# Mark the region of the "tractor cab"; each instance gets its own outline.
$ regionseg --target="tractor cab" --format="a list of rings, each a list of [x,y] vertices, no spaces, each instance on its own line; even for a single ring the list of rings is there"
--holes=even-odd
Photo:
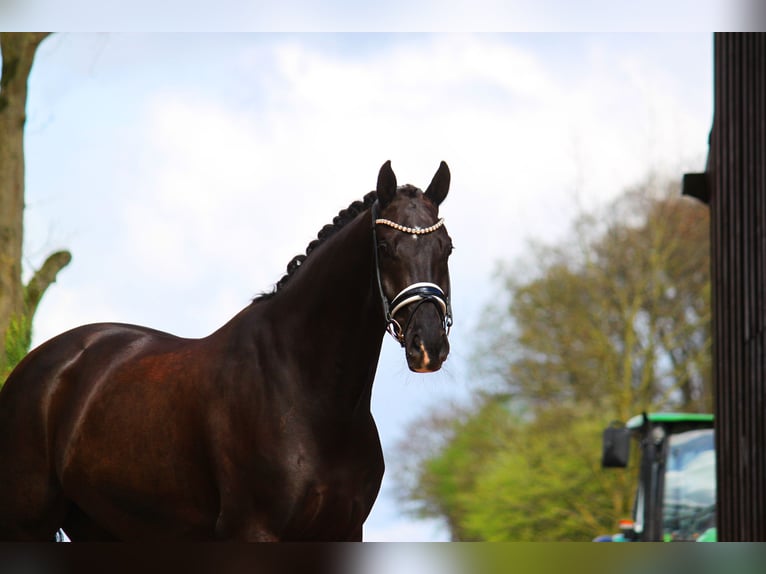
[[[621,523],[621,533],[611,537],[612,540],[639,541],[699,541],[715,539],[716,511],[716,469],[714,443],[713,415],[692,413],[644,413],[630,419],[626,424],[613,423],[604,432],[602,463],[603,468],[624,468],[628,466],[631,443],[635,441],[639,450],[640,461],[632,520]]]

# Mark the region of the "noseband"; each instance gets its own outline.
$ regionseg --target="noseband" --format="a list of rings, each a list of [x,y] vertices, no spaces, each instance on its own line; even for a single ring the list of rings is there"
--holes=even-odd
[[[372,219],[373,247],[377,281],[386,323],[386,329],[403,347],[405,343],[405,333],[418,307],[426,302],[433,302],[436,306],[442,319],[446,333],[448,334],[453,323],[451,306],[449,297],[437,284],[426,282],[417,282],[405,288],[389,302],[383,290],[380,269],[376,228],[378,224],[386,225],[401,232],[410,234],[414,236],[424,235],[435,231],[444,225],[444,219],[440,219],[437,223],[427,228],[407,227],[386,219],[379,218],[379,204],[376,200],[371,209]],[[412,304],[416,305],[403,329],[394,316],[400,309]]]

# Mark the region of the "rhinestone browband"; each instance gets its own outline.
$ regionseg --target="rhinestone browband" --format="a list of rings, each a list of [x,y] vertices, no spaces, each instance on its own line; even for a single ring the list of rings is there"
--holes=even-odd
[[[430,233],[438,229],[444,225],[444,219],[442,218],[435,224],[426,228],[416,228],[407,227],[392,221],[385,219],[376,219],[374,223],[386,225],[401,232],[416,235],[422,235]]]

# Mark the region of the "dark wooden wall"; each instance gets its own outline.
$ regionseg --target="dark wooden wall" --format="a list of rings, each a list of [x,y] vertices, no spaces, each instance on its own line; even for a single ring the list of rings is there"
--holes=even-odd
[[[766,34],[716,33],[714,37],[714,116],[706,176],[711,214],[711,252],[713,327],[713,345],[718,493],[718,539],[725,541],[766,541]]]

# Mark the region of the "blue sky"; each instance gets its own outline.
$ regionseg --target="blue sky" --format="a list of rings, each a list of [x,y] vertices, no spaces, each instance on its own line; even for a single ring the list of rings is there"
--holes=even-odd
[[[120,321],[142,324],[190,337],[207,335],[280,278],[286,265],[338,211],[374,187],[379,166],[390,158],[400,182],[426,186],[442,158],[451,165],[452,189],[441,210],[456,246],[451,265],[455,318],[450,359],[442,372],[426,376],[409,373],[397,343],[386,338],[374,390],[373,407],[390,470],[395,468],[393,446],[403,438],[408,424],[436,405],[466,399],[480,384],[471,361],[482,312],[497,288],[492,276],[498,263],[523,257],[528,239],[551,241],[563,237],[578,208],[602,204],[653,170],[674,177],[703,169],[712,114],[712,37],[710,33],[337,34],[117,33],[56,33],[41,46],[30,81],[27,141],[27,270],[37,265],[54,249],[68,247],[75,258],[43,300],[36,319],[35,344],[86,321]],[[365,529],[368,540],[442,541],[447,534],[437,523],[412,521],[394,505],[390,475]]]

